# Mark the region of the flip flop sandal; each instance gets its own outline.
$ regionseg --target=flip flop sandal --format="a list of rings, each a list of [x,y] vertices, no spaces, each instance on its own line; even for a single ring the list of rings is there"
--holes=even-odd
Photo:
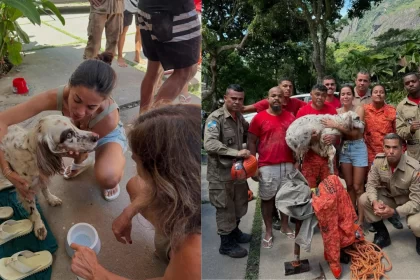
[[[10,206],[6,206],[4,207],[0,207],[0,219],[7,219],[13,216],[13,208],[9,207]]]
[[[187,96],[180,94],[179,96],[179,100],[180,104],[190,104],[192,100],[192,97],[190,96],[191,95]]]
[[[273,247],[273,236],[268,239],[269,240],[263,239],[263,248],[269,249]],[[264,246],[264,242],[265,242],[269,245],[265,246]]]
[[[0,245],[1,245],[15,238],[31,233],[33,229],[33,222],[28,219],[25,219],[17,221],[13,220],[8,220],[4,222],[0,225]]]
[[[47,269],[52,264],[53,258],[49,251],[42,251],[34,253],[30,251],[25,250],[14,254],[10,257],[0,259],[0,277],[5,280],[18,280],[23,279],[29,276]]]
[[[84,171],[94,164],[94,159],[93,157],[89,155],[86,160],[79,164],[74,163],[74,159],[72,163],[72,164],[66,167],[63,176],[66,179],[70,179],[75,177],[79,175]],[[78,171],[73,175],[67,175],[72,173],[72,171]]]
[[[108,196],[106,194],[107,191],[111,191],[109,190],[105,190],[103,191],[104,199],[108,201],[111,201],[117,199],[120,194],[120,186],[119,184],[113,189],[117,188],[117,192],[112,195]],[[113,190],[112,188],[111,190]]]
[[[295,239],[295,233],[294,229],[292,232],[287,233],[280,230],[280,233],[284,235],[288,238],[291,239]]]

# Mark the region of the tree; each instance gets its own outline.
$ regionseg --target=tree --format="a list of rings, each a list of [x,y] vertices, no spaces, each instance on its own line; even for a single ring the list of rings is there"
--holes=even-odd
[[[313,48],[312,57],[312,61],[316,70],[317,78],[318,82],[321,82],[322,78],[325,74],[326,66],[326,62],[327,40],[332,34],[336,32],[339,26],[339,21],[342,17],[340,12],[346,2],[343,0],[311,0],[272,0],[283,10],[279,15],[288,14],[299,20],[304,21],[308,28]],[[377,4],[383,0],[365,1],[367,0],[356,0],[351,2],[352,4],[349,10],[349,18],[362,17],[364,11],[370,10],[371,2]],[[253,2],[268,2],[265,0],[250,0]]]
[[[286,16],[279,17],[280,7],[273,7],[273,3],[266,1],[262,4],[244,0],[228,1],[204,1],[203,26],[203,64],[202,71],[203,79],[208,86],[202,93],[204,107],[214,110],[217,105],[217,99],[221,97],[227,85],[236,82],[246,86],[246,95],[248,100],[258,100],[266,94],[266,90],[275,85],[279,77],[284,75],[309,72],[310,68],[307,58],[308,50],[307,36],[308,32],[306,26],[299,20]],[[304,84],[306,79],[309,84],[309,74],[299,81]]]
[[[216,0],[205,0],[203,3],[203,29],[202,33],[203,39],[203,66],[210,71],[203,71],[203,74],[211,78],[210,87],[202,91],[202,100],[206,100],[212,97],[212,109],[215,109],[217,102],[215,91],[216,92],[218,77],[218,61],[223,52],[229,52],[243,48],[250,34],[250,29],[251,23],[255,16],[252,11],[252,7],[245,1],[237,0],[230,1]]]

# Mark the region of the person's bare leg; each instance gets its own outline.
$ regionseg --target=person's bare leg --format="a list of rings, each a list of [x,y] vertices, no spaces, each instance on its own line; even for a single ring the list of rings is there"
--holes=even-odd
[[[100,186],[103,191],[105,197],[111,196],[115,194],[117,190],[117,186],[121,180],[124,170],[125,163],[125,159],[121,145],[114,142],[110,142],[103,145],[96,149],[95,154],[95,163],[94,167],[96,179]]]
[[[141,99],[140,104],[140,114],[148,110],[152,102],[153,95],[156,84],[157,81],[160,75],[160,71],[161,65],[159,61],[154,61],[148,60],[146,73],[141,84],[141,90],[140,95]]]
[[[135,54],[134,61],[141,64],[144,64],[144,62],[141,58],[140,53],[141,53],[141,49],[142,45],[141,44],[141,39],[140,28],[137,24],[136,28],[135,41]]]
[[[356,197],[356,201],[358,202],[360,197],[364,192],[364,181],[366,174],[367,167],[353,167],[353,184],[355,192]],[[364,214],[363,216],[363,211],[364,210],[360,211],[360,208],[364,209],[363,208],[358,206],[358,224],[361,225],[363,224]]]
[[[156,97],[154,104],[158,104],[164,102],[171,102],[181,93],[182,89],[189,81],[195,74],[197,70],[197,64],[190,67],[179,69],[175,69],[173,73],[163,84],[159,90]]]
[[[348,163],[341,163],[341,168],[342,174],[346,183],[347,187],[347,191],[350,197],[355,210],[357,209],[356,206],[356,193],[354,188],[353,175],[353,168],[352,164]]]
[[[183,88],[180,95],[179,96],[179,100],[181,104],[189,104],[191,101],[191,96],[188,89],[189,85],[189,82],[187,82]]]
[[[288,224],[289,219],[288,219],[289,217],[280,211],[281,223],[281,227],[280,231],[284,233],[293,233],[293,231],[289,226],[289,222]]]
[[[123,32],[122,33],[119,37],[118,44],[118,57],[117,62],[120,67],[127,67],[127,65],[122,55],[123,55],[123,50],[125,42],[125,39],[129,26],[127,26],[123,28]]]
[[[265,235],[264,239],[268,241],[273,235],[272,232],[272,214],[274,205],[273,200],[274,202],[274,198],[273,198],[269,200],[261,200],[261,209],[264,222],[266,229]],[[268,244],[265,245],[268,246]]]

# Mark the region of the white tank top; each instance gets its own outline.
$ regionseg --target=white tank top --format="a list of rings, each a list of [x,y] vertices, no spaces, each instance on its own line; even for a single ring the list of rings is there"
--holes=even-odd
[[[138,11],[138,0],[124,0],[125,10],[126,10],[131,13],[137,13]]]

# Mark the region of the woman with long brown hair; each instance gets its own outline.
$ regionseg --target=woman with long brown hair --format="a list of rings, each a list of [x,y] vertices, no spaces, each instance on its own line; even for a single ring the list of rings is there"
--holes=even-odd
[[[112,228],[117,240],[125,244],[131,242],[131,222],[134,216],[140,213],[155,227],[155,239],[156,253],[160,258],[169,262],[163,279],[201,279],[201,202],[200,151],[201,137],[200,133],[201,111],[199,106],[191,105],[171,105],[152,110],[140,116],[129,134],[129,141],[133,154],[132,158],[136,162],[138,175],[130,179],[127,185],[127,190],[130,196],[131,203],[114,222]],[[90,248],[72,244],[72,248],[76,250],[72,263],[72,272],[86,279],[126,279],[115,275],[103,268],[97,261],[95,253]]]

